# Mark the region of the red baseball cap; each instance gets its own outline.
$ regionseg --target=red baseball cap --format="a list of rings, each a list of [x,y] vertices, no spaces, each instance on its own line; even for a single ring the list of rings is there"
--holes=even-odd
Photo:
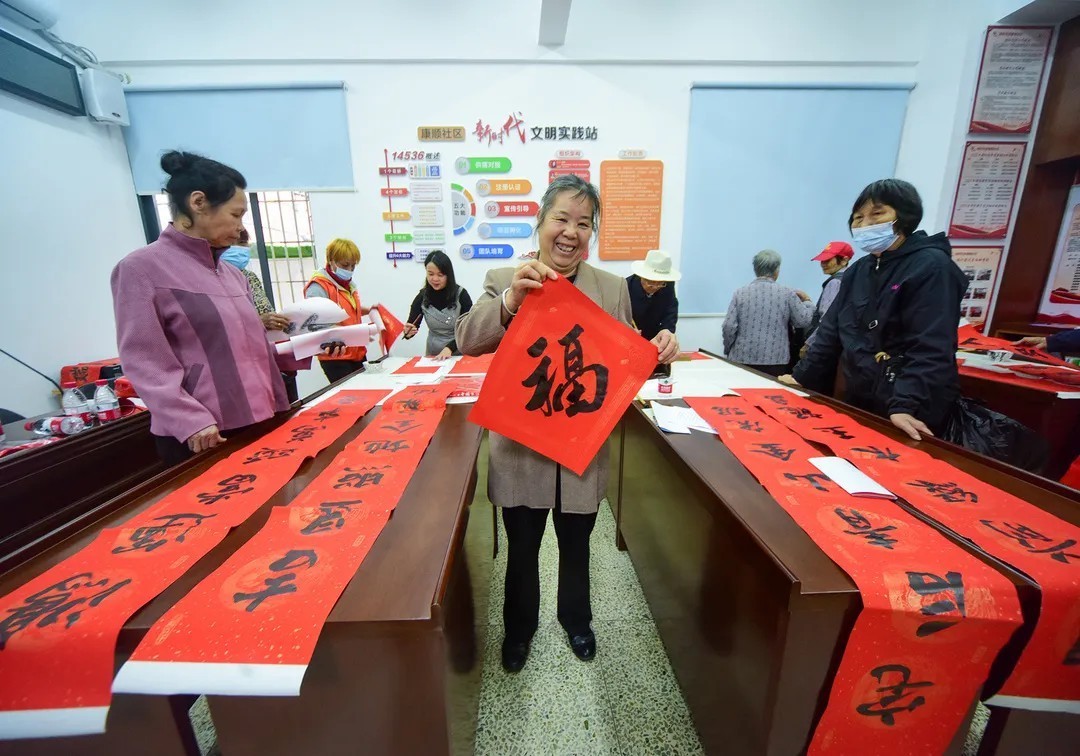
[[[826,245],[822,252],[812,258],[812,261],[822,262],[837,257],[842,257],[850,260],[854,254],[852,247],[849,243],[841,241],[832,241]]]

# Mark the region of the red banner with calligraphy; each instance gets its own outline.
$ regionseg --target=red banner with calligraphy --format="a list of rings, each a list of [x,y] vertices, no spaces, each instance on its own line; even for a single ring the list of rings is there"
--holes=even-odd
[[[900,444],[825,405],[783,391],[739,389],[741,394],[802,437],[830,448],[929,517],[1038,583],[1042,595],[1040,612],[1035,628],[1012,673],[991,701],[999,705],[1029,709],[1080,713],[1080,528],[923,452]]]
[[[117,527],[104,530],[88,546],[0,600],[0,739],[103,733],[110,699],[115,643],[121,627],[133,613],[156,597],[287,482],[302,462],[332,443],[387,394],[383,391],[342,391],[314,408],[301,412],[257,441],[237,451],[189,483]]]
[[[657,363],[657,348],[627,326],[618,322],[563,277],[529,293],[497,349],[479,399],[469,419],[563,465],[579,475],[583,474]]]
[[[440,423],[450,386],[411,386],[390,398],[368,425],[287,507],[275,507],[266,526],[154,624],[117,676],[113,690],[120,692],[161,694],[206,693],[229,695],[298,695],[307,666],[328,615],[388,521]]]
[[[815,729],[809,748],[809,754],[898,753],[944,753],[965,719],[998,652],[1022,621],[1014,587],[1008,579],[886,499],[851,496],[818,470],[809,459],[820,456],[814,448],[743,398],[729,396],[715,399],[689,398],[685,401],[715,428],[719,438],[826,555],[848,574],[859,589],[863,607],[848,638],[828,698],[828,704]]]
[[[1071,363],[1054,356],[1047,352],[1033,347],[1018,346],[1004,339],[985,336],[971,324],[962,326],[958,330],[958,348],[962,350],[975,351],[992,351],[999,350],[1009,352],[1017,357],[1039,363],[1070,368],[1074,367]]]

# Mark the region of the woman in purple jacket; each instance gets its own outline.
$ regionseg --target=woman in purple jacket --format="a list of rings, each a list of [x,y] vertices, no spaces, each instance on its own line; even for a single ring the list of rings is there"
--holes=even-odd
[[[162,156],[161,167],[170,177],[165,185],[174,220],[154,242],[125,256],[111,274],[120,361],[126,374],[149,409],[158,452],[169,466],[224,442],[223,432],[237,432],[290,407],[280,371],[297,365],[281,365],[253,303],[248,282],[240,270],[219,260],[221,253],[240,240],[247,206],[245,177],[231,167],[195,154],[173,151]]]

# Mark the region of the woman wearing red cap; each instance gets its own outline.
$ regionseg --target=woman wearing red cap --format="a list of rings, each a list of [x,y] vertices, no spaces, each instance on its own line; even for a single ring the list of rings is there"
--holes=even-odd
[[[849,243],[841,241],[832,241],[816,256],[811,259],[820,263],[822,271],[828,277],[822,286],[822,292],[817,302],[810,328],[810,333],[800,353],[800,358],[805,356],[814,340],[816,332],[818,326],[839,292],[843,274],[853,256],[853,249]]]

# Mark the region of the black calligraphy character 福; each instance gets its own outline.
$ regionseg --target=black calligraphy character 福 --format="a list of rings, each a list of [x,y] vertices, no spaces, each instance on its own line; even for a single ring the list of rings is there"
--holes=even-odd
[[[111,579],[105,578],[95,581],[92,573],[86,572],[73,575],[24,598],[22,605],[6,610],[6,616],[0,619],[0,651],[4,650],[7,642],[19,632],[35,624],[39,628],[46,628],[64,619],[63,630],[72,627],[80,618],[85,608],[97,606],[110,596],[132,582],[130,578],[109,585]],[[103,589],[96,592],[92,589]]]
[[[949,503],[978,503],[978,494],[964,489],[954,482],[940,483],[921,479],[907,484],[912,487],[924,489],[933,496]]]
[[[827,432],[843,440],[851,440],[856,437],[846,431],[846,429],[841,426],[833,426],[831,427],[814,428],[813,430],[821,432]]]
[[[881,460],[892,461],[898,461],[901,456],[887,447],[885,449],[881,449],[875,446],[868,447],[861,447],[853,448],[852,451],[864,454],[871,457]]]
[[[303,535],[312,535],[342,528],[345,523],[345,516],[353,511],[353,506],[363,504],[360,500],[338,502],[327,502],[319,505],[320,514],[310,522],[299,532]]]
[[[601,408],[606,397],[609,371],[607,367],[597,364],[585,365],[584,352],[580,340],[585,328],[576,324],[558,342],[563,348],[563,370],[566,380],[555,385],[556,370],[552,366],[552,359],[544,354],[548,344],[544,337],[540,337],[528,348],[527,353],[533,358],[542,357],[533,372],[522,381],[521,386],[535,390],[525,407],[527,411],[541,410],[542,414],[549,417],[555,412],[564,412],[568,418],[578,414],[594,412]],[[589,373],[593,374],[594,384],[592,399],[585,399],[589,388],[582,379]]]
[[[881,665],[871,671],[871,675],[882,685],[874,690],[879,696],[876,700],[858,705],[855,710],[861,715],[880,717],[883,725],[894,726],[896,715],[902,712],[911,712],[926,703],[925,696],[913,695],[912,689],[932,687],[934,683],[926,681],[918,682],[911,682],[911,671],[908,667],[897,664]]]
[[[796,449],[784,449],[780,444],[774,443],[764,443],[762,444],[754,444],[753,446],[761,448],[751,449],[751,453],[757,453],[766,455],[789,462]]]
[[[920,596],[938,596],[942,594],[952,595],[921,607],[921,614],[929,616],[938,616],[956,612],[960,618],[966,617],[965,594],[961,573],[949,571],[944,577],[930,573],[918,572],[907,572],[909,586]],[[937,620],[922,623],[916,632],[919,637],[924,637],[958,624],[959,619],[951,621]]]
[[[793,473],[787,472],[783,474],[785,478],[793,481],[804,480],[817,490],[823,492],[829,492],[828,486],[823,485],[823,482],[830,480],[826,475],[818,473],[812,473],[804,475],[797,475]]]
[[[222,500],[226,500],[235,495],[249,493],[255,489],[251,486],[242,489],[243,484],[252,483],[257,480],[257,476],[252,474],[241,475],[237,474],[217,482],[218,490],[214,492],[203,492],[196,494],[197,501],[208,506]]]
[[[286,448],[276,449],[267,447],[263,447],[255,452],[250,456],[246,458],[242,464],[250,464],[261,461],[287,458],[291,456],[296,449],[290,448]]]
[[[286,573],[273,577],[269,577],[264,580],[265,589],[250,593],[234,593],[233,598],[234,603],[250,601],[245,611],[252,612],[265,601],[274,596],[289,593],[294,593],[298,590],[295,582],[296,574],[295,570],[299,568],[309,568],[315,565],[318,560],[317,553],[311,548],[306,550],[290,550],[282,557],[269,564],[269,571],[276,573]]]
[[[171,537],[176,542],[184,542],[187,533],[201,525],[203,521],[218,516],[213,514],[206,515],[194,513],[179,513],[158,517],[153,520],[156,524],[137,527],[129,536],[130,546],[119,546],[112,549],[112,553],[117,554],[138,551],[150,552],[168,543]],[[174,536],[170,536],[170,531],[175,529],[180,531]]]
[[[854,535],[864,538],[869,545],[881,547],[890,550],[898,540],[886,534],[897,529],[894,525],[890,525],[874,527],[864,514],[853,508],[846,510],[840,506],[833,510],[837,516],[849,525],[853,529],[844,531],[845,534]]]
[[[394,440],[370,440],[364,442],[364,450],[371,455],[380,452],[385,452],[394,453],[412,448],[408,440],[402,439]]]
[[[1028,526],[1017,523],[1001,522],[1005,529],[996,527],[993,520],[981,520],[982,524],[988,528],[1015,541],[1032,554],[1048,554],[1050,558],[1064,564],[1070,564],[1070,559],[1080,560],[1080,553],[1074,553],[1066,550],[1078,545],[1076,539],[1065,539],[1054,545],[1055,538],[1048,537]],[[1054,544],[1044,548],[1037,548],[1043,544]]]
[[[381,484],[385,473],[370,470],[366,468],[357,469],[345,467],[344,473],[333,485],[333,489],[352,488],[358,489],[368,486],[377,486]]]

